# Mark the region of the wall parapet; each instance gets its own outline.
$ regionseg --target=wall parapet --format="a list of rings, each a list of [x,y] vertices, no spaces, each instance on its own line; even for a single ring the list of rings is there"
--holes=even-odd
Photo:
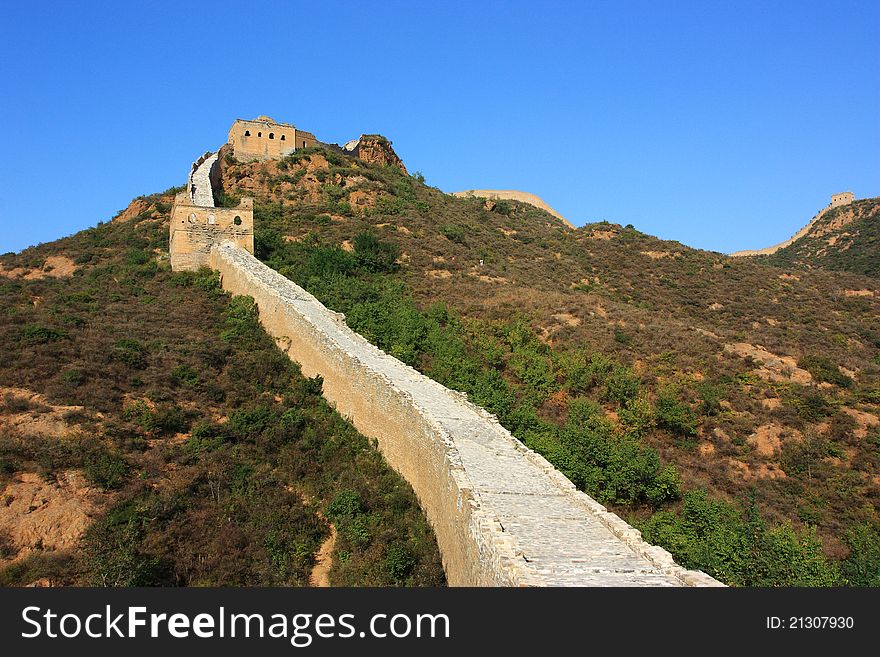
[[[263,325],[307,376],[323,376],[325,397],[365,435],[375,439],[386,460],[411,484],[436,535],[448,581],[451,585],[494,586],[718,586],[722,585],[704,573],[680,567],[666,550],[645,543],[636,529],[580,491],[550,463],[515,439],[491,414],[469,402],[465,395],[448,389],[370,344],[345,324],[344,317],[327,309],[316,298],[230,241],[211,247],[209,263],[220,272],[222,285],[230,293],[253,296]]]

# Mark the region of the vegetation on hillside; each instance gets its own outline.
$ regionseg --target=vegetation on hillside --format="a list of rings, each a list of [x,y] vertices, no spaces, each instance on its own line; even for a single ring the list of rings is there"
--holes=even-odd
[[[306,585],[320,544],[329,536],[328,519],[338,530],[330,576],[335,585],[440,585],[444,579],[435,540],[407,483],[387,467],[377,450],[321,398],[321,380],[305,378],[259,326],[252,300],[223,294],[213,273],[172,273],[167,263],[167,217],[171,195],[148,197],[149,209],[129,221],[105,223],[63,240],[2,258],[3,268],[41,267],[48,256],[62,254],[77,264],[72,278],[0,277],[0,383],[11,391],[0,399],[0,490],[15,482],[19,472],[36,472],[50,484],[71,469],[82,470],[101,501],[97,517],[74,550],[35,549],[0,570],[0,583],[21,585],[45,578],[56,584],[129,585]],[[38,420],[47,410],[29,403],[19,390],[41,393],[48,403],[83,406],[67,414],[65,437],[43,435]],[[13,552],[10,536],[0,536],[8,558]],[[35,422],[14,423],[21,413],[31,413]]]
[[[513,202],[485,204],[479,199],[454,199],[390,167],[370,166],[334,152],[308,151],[277,163],[241,164],[227,158],[223,178],[228,189],[256,196],[257,255],[347,317],[348,324],[379,346],[490,410],[520,439],[543,454],[578,485],[643,528],[647,538],[670,549],[681,562],[740,585],[868,584],[880,568],[877,560],[866,566],[862,554],[877,554],[880,432],[870,421],[880,412],[880,338],[871,319],[877,315],[877,299],[842,294],[866,286],[864,277],[818,272],[790,272],[657,240],[630,228],[601,222],[573,231],[537,208]],[[782,565],[773,566],[771,556],[787,555]]]
[[[221,151],[223,186],[215,192],[219,204],[233,205],[244,195],[255,196],[256,255],[315,294],[372,342],[496,414],[519,439],[544,455],[580,487],[640,527],[647,539],[671,550],[678,561],[735,585],[876,586],[880,581],[880,306],[870,252],[861,250],[868,227],[853,221],[841,230],[860,234],[849,247],[856,273],[823,271],[803,260],[733,259],[650,237],[632,228],[599,221],[574,231],[538,208],[516,202],[452,198],[393,167],[368,164],[334,150],[304,149],[279,161],[244,163]],[[334,584],[433,584],[443,581],[435,544],[408,486],[386,468],[376,451],[321,400],[320,381],[304,379],[259,328],[250,301],[225,297],[211,273],[172,274],[166,265],[168,194],[149,198],[149,209],[128,221],[116,222],[0,260],[0,339],[8,353],[0,364],[1,385],[43,393],[52,404],[83,404],[68,420],[75,431],[63,441],[17,430],[0,436],[0,487],[22,471],[41,472],[51,481],[68,468],[81,469],[105,498],[100,515],[76,551],[37,550],[0,572],[0,582],[23,583],[46,577],[61,583],[304,584],[317,547],[328,535],[327,519],[339,530],[331,576]],[[43,268],[60,252],[79,267],[72,278],[9,276],[13,268]],[[44,412],[13,394],[5,396],[0,420]],[[0,560],[11,542],[0,535]]]

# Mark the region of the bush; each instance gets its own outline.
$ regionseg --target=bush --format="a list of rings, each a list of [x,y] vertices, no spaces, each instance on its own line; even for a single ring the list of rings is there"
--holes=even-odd
[[[215,451],[219,449],[225,444],[227,439],[225,429],[219,425],[211,423],[199,423],[192,428],[190,438],[183,444],[183,448],[186,452],[197,454]]]
[[[62,381],[73,386],[77,387],[85,383],[87,377],[84,371],[76,368],[71,368],[62,372],[61,377]]]
[[[798,533],[787,523],[768,529],[753,500],[741,510],[725,502],[711,499],[704,490],[686,492],[680,511],[660,511],[639,524],[645,540],[668,549],[683,566],[702,570],[728,584],[739,586],[833,586],[843,583],[837,567],[825,557],[814,529],[808,528]]]
[[[863,523],[850,529],[845,533],[845,541],[850,550],[850,556],[842,562],[842,572],[848,583],[853,586],[864,587],[880,587],[880,533],[877,528]]]
[[[622,405],[628,401],[637,397],[641,386],[641,380],[633,373],[631,369],[623,365],[616,364],[612,367],[605,380],[604,393],[603,398],[614,401]]]
[[[128,463],[121,455],[102,450],[86,459],[84,471],[88,480],[106,490],[117,488],[125,481],[129,468]]]
[[[838,367],[829,358],[822,356],[804,356],[798,362],[798,367],[807,370],[816,380],[833,384],[845,388],[851,388],[854,382],[850,377],[842,373]]]
[[[689,406],[678,399],[677,392],[674,388],[666,388],[659,393],[655,406],[656,410],[657,425],[675,434],[687,437],[694,437],[697,433],[697,418]]]
[[[440,227],[440,233],[452,242],[460,243],[464,242],[465,230],[459,226],[450,224],[445,224]]]
[[[114,347],[112,354],[113,359],[124,364],[130,369],[137,370],[141,370],[147,368],[147,349],[142,344],[135,340],[131,339],[124,339],[117,342]]]
[[[697,388],[700,399],[699,411],[704,416],[713,416],[718,414],[721,409],[721,401],[723,393],[723,389],[721,386],[709,383],[701,383]]]
[[[411,572],[416,564],[416,560],[410,552],[405,546],[398,543],[390,546],[387,550],[384,565],[386,571],[390,579],[398,583],[404,582]]]
[[[362,510],[359,496],[355,491],[349,490],[342,490],[336,494],[332,501],[328,504],[326,512],[327,516],[337,522],[351,518],[361,513]]]
[[[191,386],[197,384],[199,379],[197,372],[185,364],[182,364],[173,369],[171,375],[173,381],[176,383],[183,383]]]
[[[820,392],[814,392],[806,389],[796,390],[788,400],[795,408],[799,416],[808,422],[817,422],[833,414],[835,409],[833,405]]]
[[[396,244],[379,240],[374,233],[367,231],[355,236],[353,241],[354,251],[357,262],[357,266],[368,272],[379,273],[393,272],[397,267],[396,261],[400,254],[400,249]]]
[[[27,324],[21,330],[20,339],[23,344],[28,345],[33,345],[44,344],[57,341],[69,337],[68,333],[64,331],[41,325],[33,324]]]
[[[629,431],[638,436],[642,436],[652,429],[656,424],[656,414],[653,406],[646,395],[640,395],[633,399],[629,399],[619,412],[619,418]]]
[[[229,432],[241,438],[249,439],[253,439],[275,423],[279,417],[268,407],[263,406],[248,410],[241,409],[237,410],[230,414],[227,426]]]

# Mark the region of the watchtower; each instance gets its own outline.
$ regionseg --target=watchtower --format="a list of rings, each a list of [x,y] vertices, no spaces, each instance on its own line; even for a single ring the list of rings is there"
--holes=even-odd
[[[232,147],[234,158],[244,161],[282,158],[298,149],[316,146],[320,143],[312,133],[298,129],[289,123],[279,123],[267,116],[260,116],[253,120],[236,119],[229,132],[228,142]]]

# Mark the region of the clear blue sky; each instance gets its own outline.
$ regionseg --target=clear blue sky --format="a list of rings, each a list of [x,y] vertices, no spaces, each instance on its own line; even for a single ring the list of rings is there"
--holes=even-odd
[[[657,1],[505,2],[223,2],[6,2],[0,29],[3,147],[0,166],[0,253],[63,236],[111,217],[134,197],[183,183],[192,159],[223,144],[233,118],[266,114],[314,132],[321,140],[340,143],[369,131],[387,135],[409,168],[446,192],[472,188],[521,189],[538,194],[576,224],[605,219],[694,246],[723,251],[766,246],[789,237],[838,191],[853,190],[857,197],[880,196],[880,2]]]

